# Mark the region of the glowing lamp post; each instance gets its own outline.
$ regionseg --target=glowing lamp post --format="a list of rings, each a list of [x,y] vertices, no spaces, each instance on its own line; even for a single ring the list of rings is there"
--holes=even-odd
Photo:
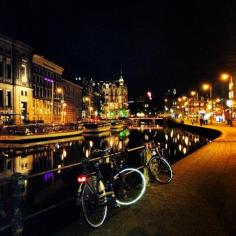
[[[57,87],[57,93],[60,95],[62,95],[57,97],[59,98],[58,99],[60,99],[60,97],[61,97],[61,111],[62,116],[61,120],[63,124],[64,122],[64,108],[66,104],[65,102],[64,104],[64,93],[63,89],[59,87],[58,89]]]
[[[62,105],[62,111],[63,119],[63,123],[65,123],[66,112],[65,108],[66,109],[67,104],[63,102]]]
[[[191,91],[190,94],[193,98],[193,101],[192,108],[194,114],[195,106],[195,99],[198,103],[198,92],[194,91]],[[198,110],[196,113],[198,113],[199,109]]]
[[[233,112],[233,108],[232,110],[233,105],[233,101],[231,100],[227,100],[226,105],[227,103],[227,105],[230,109],[230,122],[231,128],[233,125],[233,121],[232,123],[233,118],[232,114]]]
[[[202,90],[209,90],[210,94],[211,110],[210,108],[211,114],[210,116],[211,120],[210,118],[211,122],[211,126],[212,125],[212,121],[213,111],[213,107],[212,92],[212,86],[209,84],[203,84],[202,88],[204,89]]]

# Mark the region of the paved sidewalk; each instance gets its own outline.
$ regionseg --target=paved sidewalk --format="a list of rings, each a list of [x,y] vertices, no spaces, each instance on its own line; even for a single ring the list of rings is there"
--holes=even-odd
[[[101,228],[93,230],[87,229],[79,222],[74,222],[55,236],[71,236],[88,235],[92,236],[105,235],[121,236],[154,235],[228,235],[236,235],[236,136],[236,127],[211,126],[207,125],[208,128],[212,127],[221,131],[222,135],[217,139],[196,151],[173,165],[173,169],[175,174],[172,182],[167,185],[152,184],[148,189],[143,199],[136,205],[126,209],[113,212],[111,217],[105,223]]]

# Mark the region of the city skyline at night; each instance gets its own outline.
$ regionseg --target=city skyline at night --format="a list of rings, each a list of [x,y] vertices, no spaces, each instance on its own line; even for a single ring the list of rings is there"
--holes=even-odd
[[[27,1],[11,3],[2,0],[1,5],[2,11],[0,25],[1,33],[26,43],[34,48],[36,52],[56,62],[65,68],[65,77],[71,80],[78,76],[92,78],[97,81],[102,80],[110,80],[118,78],[122,64],[124,78],[131,89],[135,82],[136,90],[130,89],[129,95],[131,99],[143,95],[151,89],[154,97],[162,97],[168,89],[176,88],[178,92],[184,92],[198,87],[204,81],[215,83],[219,74],[223,71],[234,73],[235,62],[234,58],[235,52],[234,40],[235,36],[234,27],[236,22],[233,3],[217,3],[211,4],[200,1],[189,4],[185,2],[161,3],[155,5],[151,3],[141,4],[122,3],[114,4],[102,2],[89,4],[84,2],[79,5],[51,2],[47,3],[43,2]]]

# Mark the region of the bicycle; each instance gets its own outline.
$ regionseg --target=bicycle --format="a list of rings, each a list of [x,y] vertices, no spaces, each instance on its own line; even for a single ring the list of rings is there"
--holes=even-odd
[[[145,156],[144,164],[148,169],[154,179],[160,183],[165,184],[169,183],[172,179],[173,175],[172,169],[170,165],[164,156],[164,149],[161,149],[159,144],[158,142],[157,146],[153,140],[144,144],[144,158]]]
[[[108,149],[104,150],[96,150],[92,153],[100,154],[103,156],[90,161],[93,162],[94,162],[92,166],[93,172],[89,174],[87,173],[80,175],[77,180],[80,184],[78,191],[78,197],[85,221],[92,227],[96,228],[102,225],[106,219],[108,206],[112,204],[120,206],[121,205],[125,205],[127,206],[133,204],[140,199],[143,195],[146,189],[146,181],[144,175],[138,170],[134,168],[124,168],[124,162],[122,159],[118,165],[116,158],[117,154],[112,154],[108,156],[104,156],[108,151]],[[100,170],[100,166],[105,158],[111,158],[111,174],[109,180],[105,181],[102,174]],[[91,162],[87,160],[87,164],[85,160],[85,167],[89,162]],[[88,167],[85,168],[87,172]]]

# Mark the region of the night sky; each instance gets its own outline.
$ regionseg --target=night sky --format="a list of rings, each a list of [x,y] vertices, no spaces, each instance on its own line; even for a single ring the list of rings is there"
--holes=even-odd
[[[229,1],[223,1],[219,3],[212,1],[154,1],[145,1],[138,3],[138,1],[112,1],[106,2],[98,1],[11,1],[0,1],[0,33],[4,34],[26,43],[33,47],[36,53],[40,54],[64,67],[66,79],[71,80],[79,76],[84,76],[98,80],[113,80],[118,78],[122,64],[124,78],[128,84],[130,99],[145,94],[147,90],[152,90],[154,98],[161,96],[170,88],[177,88],[177,92],[187,92],[192,89],[199,89],[201,82],[208,81],[212,83],[217,83],[219,73],[223,71],[236,72],[236,4]]]

